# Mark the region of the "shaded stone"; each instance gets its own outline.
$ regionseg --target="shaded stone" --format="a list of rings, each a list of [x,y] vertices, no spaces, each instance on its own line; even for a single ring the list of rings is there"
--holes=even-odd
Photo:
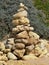
[[[13,45],[14,43],[14,38],[9,38],[7,41],[7,43]]]
[[[2,52],[7,53],[11,51],[11,49],[6,49]]]
[[[16,49],[13,53],[20,58],[23,57],[24,53],[25,53],[25,49],[20,50]]]
[[[22,41],[26,46],[28,43],[28,39],[22,39]]]
[[[34,52],[34,45],[29,45],[31,46],[26,46],[26,54],[29,54]]]
[[[4,52],[0,51],[0,55],[3,55],[3,53]]]
[[[28,40],[29,45],[30,44],[34,44],[34,45],[38,44],[39,40],[40,39],[35,39],[34,37],[30,37]]]
[[[24,49],[25,47],[26,46],[22,43],[16,43],[15,46],[17,49]]]
[[[24,31],[16,35],[17,38],[29,38],[29,37],[26,31]]]

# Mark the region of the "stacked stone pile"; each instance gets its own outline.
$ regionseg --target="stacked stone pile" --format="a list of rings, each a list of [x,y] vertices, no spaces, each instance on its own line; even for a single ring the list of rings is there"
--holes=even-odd
[[[20,9],[17,11],[19,12],[14,15],[13,16],[13,21],[12,22],[14,26],[14,28],[12,28],[12,32],[7,40],[5,44],[4,44],[0,42],[0,61],[4,61],[13,60],[27,60],[38,59],[40,57],[46,56],[44,57],[49,56],[46,45],[48,44],[48,41],[44,39],[40,39],[40,36],[34,32],[33,33],[34,28],[30,26],[30,22],[28,18],[27,17],[28,14],[27,11],[28,8],[21,3],[20,2],[20,7],[19,5]]]

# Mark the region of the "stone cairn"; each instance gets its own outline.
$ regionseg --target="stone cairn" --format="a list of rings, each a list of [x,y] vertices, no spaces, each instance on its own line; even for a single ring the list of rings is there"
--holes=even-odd
[[[30,22],[28,18],[27,17],[28,13],[27,12],[28,8],[25,6],[23,5],[25,4],[20,3],[20,7],[19,5],[20,8],[18,10],[18,14],[17,12],[14,16],[13,14],[13,21],[12,22],[14,26],[13,27],[15,28],[12,28],[12,32],[6,42],[7,43],[2,44],[4,43],[0,42],[0,61],[4,61],[2,62],[6,61],[11,60],[28,60],[37,59],[44,56],[46,57],[49,56],[49,54],[47,50],[46,46],[48,43],[48,41],[44,39],[40,39],[40,36],[38,35],[34,32],[33,33],[34,28],[30,26]]]

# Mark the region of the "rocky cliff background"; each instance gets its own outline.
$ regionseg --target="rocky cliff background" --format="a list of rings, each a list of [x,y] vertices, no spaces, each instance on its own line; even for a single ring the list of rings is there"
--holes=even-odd
[[[5,36],[10,32],[11,32],[11,28],[13,27],[11,20],[12,22],[12,18],[13,14],[15,14],[16,13],[20,2],[24,3],[28,8],[28,14],[29,12],[28,17],[29,18],[31,22],[30,21],[31,25],[32,26],[36,29],[34,31],[39,34],[42,38],[47,38],[48,40],[49,36],[49,28],[47,28],[43,21],[45,20],[45,18],[40,11],[37,10],[33,5],[32,0],[0,0],[0,39],[1,39]]]

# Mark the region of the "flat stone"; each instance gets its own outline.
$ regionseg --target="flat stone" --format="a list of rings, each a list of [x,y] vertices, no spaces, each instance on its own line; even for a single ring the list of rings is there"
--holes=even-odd
[[[17,38],[29,38],[27,32],[28,31],[24,31],[16,35]]]
[[[13,15],[14,18],[23,17],[27,17],[28,13],[27,15],[27,11],[20,11],[22,12],[18,12],[18,13]]]
[[[26,46],[22,43],[16,43],[15,46],[17,49],[24,49],[25,47]]]
[[[15,39],[14,42],[17,43],[21,43],[22,41],[22,39]]]
[[[33,31],[35,29],[33,27],[25,26],[25,28],[24,26],[25,30],[29,31]]]
[[[31,54],[23,56],[23,58],[21,59],[25,60],[29,60],[38,59],[35,55]]]

